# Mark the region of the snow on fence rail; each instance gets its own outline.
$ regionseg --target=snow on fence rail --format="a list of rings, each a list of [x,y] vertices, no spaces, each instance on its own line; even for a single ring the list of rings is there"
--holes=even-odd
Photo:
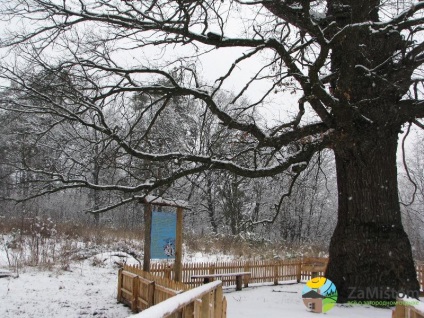
[[[153,306],[191,288],[187,285],[157,276],[143,271],[137,267],[124,265],[126,266],[118,271],[118,281],[117,300],[122,303],[129,305],[134,313]]]
[[[160,318],[171,317],[174,315],[185,318],[226,318],[226,300],[223,296],[221,281],[215,281],[193,289],[166,300],[155,306],[147,309],[131,318]]]

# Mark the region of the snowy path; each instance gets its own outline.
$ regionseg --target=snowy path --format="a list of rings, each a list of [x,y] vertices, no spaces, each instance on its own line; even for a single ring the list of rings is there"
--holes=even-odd
[[[350,307],[338,305],[324,314],[320,314],[307,312],[301,298],[303,285],[301,284],[294,284],[292,285],[264,286],[258,287],[250,287],[238,292],[233,292],[234,289],[226,289],[225,294],[227,299],[228,307],[227,313],[228,318],[269,318],[267,317],[278,318],[284,317],[291,318],[316,318],[321,317],[332,318],[391,318],[391,310],[385,309],[379,309],[371,307],[354,306]]]

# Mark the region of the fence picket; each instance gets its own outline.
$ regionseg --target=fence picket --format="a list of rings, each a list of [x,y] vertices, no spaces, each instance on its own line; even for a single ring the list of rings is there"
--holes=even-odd
[[[304,258],[300,259],[278,260],[253,260],[221,261],[214,263],[210,262],[188,263],[183,263],[182,270],[182,283],[172,283],[172,289],[183,291],[203,285],[203,280],[199,279],[191,279],[192,275],[219,274],[217,273],[227,274],[242,271],[252,272],[250,277],[245,276],[244,284],[251,283],[272,283],[277,284],[282,281],[286,281],[297,280],[298,281],[311,279],[312,271],[318,275],[323,275],[328,260],[324,258]],[[169,286],[169,278],[173,277],[173,263],[151,263],[151,273],[147,273],[143,272],[140,265],[129,266],[125,265],[123,270],[127,271],[144,278],[159,285]],[[124,301],[128,300],[129,294],[134,288],[134,277],[129,275],[123,275],[120,269],[118,281],[118,289],[117,298]],[[139,290],[140,297],[146,298],[145,294],[150,297],[157,298],[154,302],[165,300],[171,296],[157,290],[153,294],[142,286]],[[422,292],[424,289],[424,262],[417,262],[416,268],[417,276]],[[235,277],[225,277],[222,282],[222,286],[235,286]]]
[[[269,261],[263,260],[243,261],[239,260],[235,261],[221,261],[214,263],[210,262],[188,263],[183,263],[182,270],[182,281],[186,286],[195,287],[202,285],[203,281],[198,279],[194,280],[190,279],[194,275],[202,275],[214,273],[218,273],[227,274],[242,271],[250,271],[251,275],[249,279],[249,283],[266,283],[268,282],[277,283],[281,281],[296,280],[308,280],[311,276],[311,272],[306,269],[302,269],[302,263],[307,262],[315,262],[326,263],[327,259],[320,259],[318,258],[308,259],[303,260],[299,259],[287,260],[281,260]],[[168,263],[152,263],[151,268],[151,274],[161,278],[173,278],[173,265]],[[228,286],[235,285],[235,278],[225,278],[223,282],[223,286]],[[138,265],[137,268],[131,266],[134,270],[139,269]]]

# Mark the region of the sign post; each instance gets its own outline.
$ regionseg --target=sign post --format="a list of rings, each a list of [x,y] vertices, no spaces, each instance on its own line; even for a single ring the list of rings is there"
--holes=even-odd
[[[152,196],[147,196],[140,201],[145,205],[144,213],[145,228],[143,270],[149,272],[150,270],[151,249],[152,235],[152,205],[170,207],[175,207],[177,211],[176,226],[175,251],[174,276],[175,281],[182,281],[182,265],[183,219],[183,210],[188,208],[188,204],[186,201],[178,200],[167,200],[160,197]]]
[[[143,267],[143,271],[149,272],[150,270],[151,248],[151,240],[152,218],[152,205],[150,204],[145,204],[144,209],[144,223],[145,221],[144,228],[145,233],[144,238],[144,250]]]
[[[177,207],[177,221],[176,242],[175,241],[176,249],[175,256],[174,275],[175,281],[181,282],[182,278],[182,247],[183,235],[182,231],[183,225],[183,208],[179,207]]]

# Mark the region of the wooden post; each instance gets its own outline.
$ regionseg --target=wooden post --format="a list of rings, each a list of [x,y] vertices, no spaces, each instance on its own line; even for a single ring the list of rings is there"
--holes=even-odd
[[[247,288],[249,283],[250,277],[250,275],[244,275],[244,287]],[[244,267],[244,271],[246,272],[250,272],[250,262],[247,262]]]
[[[183,208],[179,207],[177,207],[177,211],[176,238],[176,253],[175,251],[174,277],[175,281],[181,282],[182,280],[182,257],[183,229]]]
[[[138,312],[138,304],[139,286],[139,278],[140,277],[136,276],[133,278],[132,285],[132,293],[131,310],[134,312]]]
[[[117,297],[117,301],[120,302],[121,302],[122,298],[122,275],[123,277],[122,273],[123,269],[121,267],[118,272],[118,282]]]
[[[213,275],[214,273],[215,275],[215,265],[213,264],[211,264],[209,268],[209,274]],[[216,279],[213,277],[205,277],[204,282],[204,284],[214,281]]]
[[[296,268],[296,272],[297,282],[300,283],[301,279],[301,272],[302,264],[301,262],[297,264]]]
[[[167,279],[171,280],[171,273],[172,269],[170,267],[166,267],[168,268],[165,268],[164,277]]]
[[[145,224],[144,228],[145,232],[144,237],[144,250],[143,267],[143,271],[149,272],[150,270],[151,248],[151,241],[152,219],[152,208],[151,204],[145,204],[144,209],[144,220]]]
[[[153,280],[148,286],[147,304],[147,308],[148,308],[155,305],[155,301],[154,297],[155,291],[155,283]]]
[[[248,288],[247,287],[249,286],[249,282],[250,280],[251,274],[246,274],[248,275],[244,275],[244,287]]]
[[[183,313],[183,317],[186,318],[193,318],[194,316],[195,307],[194,302],[190,304],[184,308]]]
[[[242,290],[242,275],[236,275],[236,291],[238,291]]]
[[[209,274],[213,275],[214,273],[215,275],[215,265],[213,264],[211,264],[209,268]]]
[[[278,285],[278,262],[276,261],[274,265],[274,285]]]
[[[222,285],[220,285],[216,290],[214,294],[215,299],[214,303],[215,309],[214,308],[215,316],[214,318],[224,318],[222,317],[223,305],[223,294]]]
[[[395,310],[392,315],[393,317],[394,318],[405,318],[406,312],[406,306],[398,304],[397,306],[396,304]]]
[[[201,316],[201,304],[202,304],[199,300],[195,300],[194,303],[194,312],[193,314],[194,318],[200,318]]]
[[[209,318],[210,306],[210,293],[206,293],[202,298],[201,315],[202,318]]]

